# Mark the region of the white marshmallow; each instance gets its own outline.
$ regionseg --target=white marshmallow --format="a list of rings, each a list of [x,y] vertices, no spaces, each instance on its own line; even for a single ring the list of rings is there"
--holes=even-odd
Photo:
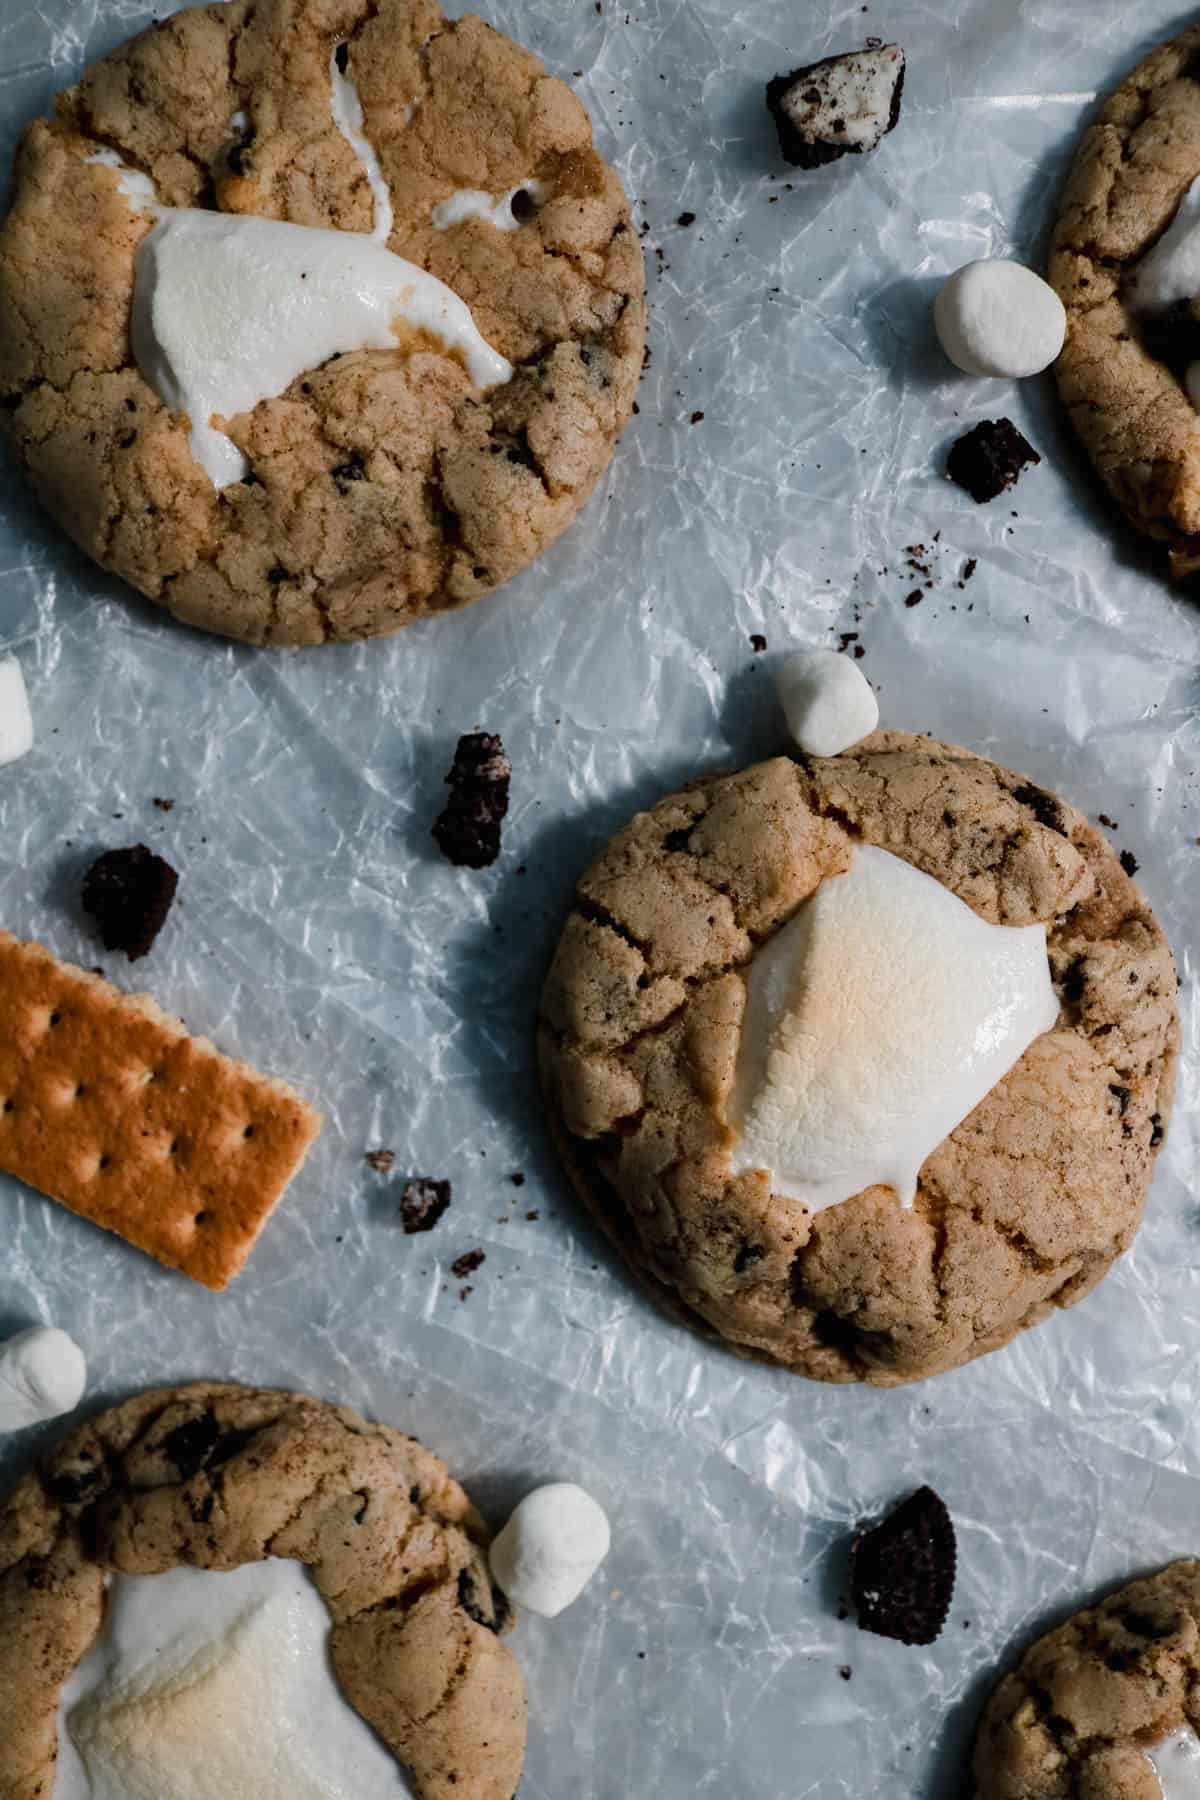
[[[609,1551],[611,1537],[608,1519],[599,1504],[581,1488],[571,1483],[553,1483],[532,1491],[519,1504],[490,1547],[490,1564],[495,1579],[512,1602],[542,1616],[552,1619],[577,1599]]]
[[[50,1420],[75,1409],[85,1391],[87,1370],[83,1352],[68,1334],[54,1327],[33,1327],[0,1344],[0,1432],[10,1432]]]
[[[512,209],[512,202],[517,193],[525,191],[536,204],[544,197],[545,189],[542,183],[532,180],[519,184],[505,193],[497,195],[481,190],[460,190],[432,208],[432,221],[436,229],[445,230],[470,218],[481,218],[497,229],[505,232],[517,230],[520,224]]]
[[[28,753],[34,742],[34,729],[27,691],[20,663],[13,655],[0,658],[0,766],[14,762]]]
[[[816,1211],[839,1203],[874,1185],[891,1186],[904,1207],[912,1206],[923,1162],[1014,1065],[1032,1041],[1053,1026],[1059,1011],[1050,976],[1044,926],[1008,927],[988,924],[941,883],[880,848],[857,846],[849,872],[828,878],[752,959],[728,1120],[737,1135],[731,1154],[733,1172],[767,1171],[774,1189]]]
[[[1058,295],[1038,274],[1014,261],[980,260],[959,269],[945,282],[936,299],[934,313],[936,330],[946,355],[961,371],[974,376],[1020,378],[1036,375],[1056,360],[1063,347],[1066,330],[1066,311]]]
[[[390,190],[375,150],[365,135],[363,110],[356,85],[338,68],[336,48],[330,62],[332,117],[337,128],[361,162],[371,190],[374,204],[373,240],[386,244],[391,234],[394,218]]]
[[[133,351],[143,374],[170,409],[190,415],[192,452],[218,489],[245,478],[247,459],[211,420],[245,414],[336,354],[358,350],[396,348],[396,322],[429,332],[462,357],[473,383],[486,389],[511,380],[512,366],[483,340],[465,303],[436,277],[398,257],[364,234],[305,227],[258,217],[190,209],[166,210],[136,252],[132,328]]]
[[[158,210],[158,199],[156,190],[151,178],[139,171],[127,167],[116,152],[106,147],[84,159],[86,163],[110,168],[117,173],[119,188],[132,210],[149,213]]]
[[[1139,264],[1130,288],[1130,299],[1135,310],[1148,313],[1166,309],[1178,302],[1200,295],[1200,181],[1199,177],[1189,187],[1167,229]]]
[[[184,1567],[154,1576],[115,1576],[110,1584],[101,1634],[68,1683],[59,1712],[59,1760],[53,1800],[330,1800],[401,1800],[412,1792],[395,1760],[340,1693],[328,1656],[329,1613],[306,1569],[291,1560],[273,1559],[223,1573]]]
[[[1185,1724],[1146,1751],[1145,1755],[1153,1766],[1158,1777],[1163,1800],[1200,1800],[1200,1738],[1190,1724]]]
[[[836,651],[820,649],[793,653],[783,663],[777,676],[777,690],[790,732],[800,749],[807,755],[833,756],[853,746],[874,730],[879,722],[878,699],[853,658]]]

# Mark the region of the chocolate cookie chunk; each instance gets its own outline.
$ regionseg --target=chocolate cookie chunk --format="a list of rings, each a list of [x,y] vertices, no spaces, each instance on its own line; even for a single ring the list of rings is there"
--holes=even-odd
[[[942,1499],[925,1485],[875,1527],[859,1535],[852,1545],[851,1592],[861,1628],[914,1646],[935,1642],[944,1625],[952,1597],[956,1568],[956,1541],[952,1522]]]
[[[831,57],[774,78],[767,85],[767,106],[775,121],[782,153],[789,163],[806,169],[825,165],[848,154],[861,154],[874,150],[899,121],[906,60],[898,45],[881,45],[876,41],[862,50]]]
[[[512,765],[498,736],[480,731],[462,736],[457,745],[454,762],[445,779],[452,793],[433,827],[433,837],[449,861],[476,869],[491,865],[499,855],[502,823],[507,813]]]
[[[966,490],[977,503],[989,502],[1014,485],[1025,467],[1040,463],[1041,457],[1009,419],[982,422],[958,439],[950,451],[946,470],[951,480]]]
[[[124,951],[131,962],[147,956],[169,914],[178,884],[178,875],[169,863],[143,844],[104,853],[91,865],[84,879],[81,901],[84,910],[95,919],[103,944],[109,951]]]

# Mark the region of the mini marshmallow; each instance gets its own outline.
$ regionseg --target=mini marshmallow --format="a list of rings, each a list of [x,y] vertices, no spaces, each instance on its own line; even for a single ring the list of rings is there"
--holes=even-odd
[[[577,1599],[609,1551],[611,1536],[607,1515],[593,1498],[573,1483],[553,1483],[535,1490],[523,1499],[490,1547],[491,1572],[504,1592],[514,1603],[542,1616],[552,1619]]]
[[[966,374],[988,377],[1022,378],[1038,374],[1055,361],[1063,347],[1066,330],[1066,311],[1057,294],[1040,276],[1014,261],[979,260],[957,270],[942,287],[935,302],[934,317],[938,336],[948,359]]]
[[[29,752],[34,742],[33,722],[21,666],[14,656],[0,657],[0,766],[16,761]]]
[[[853,658],[836,651],[819,649],[794,653],[782,664],[777,681],[778,694],[793,738],[805,755],[833,756],[851,747],[875,730],[880,718],[876,696]]]
[[[74,1409],[82,1397],[86,1384],[87,1369],[83,1352],[66,1332],[53,1327],[33,1327],[0,1344],[0,1432],[10,1432],[57,1417]]]

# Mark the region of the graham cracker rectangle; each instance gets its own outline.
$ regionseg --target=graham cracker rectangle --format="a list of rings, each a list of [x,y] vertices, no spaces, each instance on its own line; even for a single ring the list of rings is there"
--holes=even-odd
[[[220,1290],[241,1270],[259,1233],[320,1130],[321,1117],[286,1084],[222,1055],[207,1039],[194,1037],[145,995],[124,995],[103,979],[56,959],[48,950],[0,931],[0,1169],[209,1288]]]

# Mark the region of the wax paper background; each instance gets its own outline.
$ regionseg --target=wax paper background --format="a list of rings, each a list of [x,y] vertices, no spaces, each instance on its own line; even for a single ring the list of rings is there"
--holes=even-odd
[[[527,1800],[956,1794],[977,1709],[995,1672],[1034,1631],[1109,1583],[1200,1547],[1200,1203],[1194,1187],[1200,1048],[1196,1002],[1200,611],[1162,585],[1109,517],[1063,432],[1048,385],[981,384],[953,375],[932,341],[928,307],[939,276],[979,254],[1036,258],[1067,159],[1096,93],[1188,17],[1154,0],[897,0],[889,6],[779,0],[494,0],[487,13],[575,81],[648,226],[653,362],[608,482],[560,546],[499,597],[388,642],[295,655],[249,653],[175,628],[82,562],[9,476],[0,493],[0,648],[21,654],[38,724],[36,752],[0,775],[0,920],[90,965],[99,954],[77,911],[78,874],[98,847],[145,839],[181,868],[180,900],[160,944],[133,978],[224,1046],[294,1078],[328,1114],[322,1141],[235,1288],[214,1298],[0,1178],[0,1329],[49,1318],[75,1332],[91,1358],[94,1398],[200,1374],[303,1385],[406,1426],[441,1452],[496,1518],[536,1479],[577,1478],[611,1509],[615,1549],[575,1610],[518,1631],[532,1702]],[[783,747],[769,670],[782,651],[856,630],[887,722],[971,743],[1116,821],[1179,955],[1186,1039],[1178,1112],[1137,1248],[1089,1301],[979,1365],[900,1393],[828,1389],[734,1360],[655,1315],[564,1192],[538,1120],[530,1016],[575,872],[626,815],[695,771]],[[923,1479],[943,1493],[959,1526],[961,1572],[950,1625],[928,1652],[868,1637],[837,1617],[847,1532]],[[903,121],[876,156],[791,179],[760,103],[764,79],[871,33],[901,40],[911,57]],[[131,0],[4,0],[0,10],[0,152],[82,65],[150,17]],[[479,723],[502,734],[516,769],[502,861],[483,875],[452,870],[428,836],[457,734]],[[945,447],[966,420],[1013,416],[1046,458],[1007,500],[979,509],[940,477]],[[410,1172],[451,1177],[455,1204],[433,1236],[405,1239],[396,1222],[397,1180]],[[935,535],[935,589],[909,609],[902,551]],[[463,1300],[448,1263],[476,1246],[488,1257]],[[390,1183],[362,1162],[379,1145],[397,1153]],[[6,1474],[35,1446],[31,1433],[0,1449]]]

